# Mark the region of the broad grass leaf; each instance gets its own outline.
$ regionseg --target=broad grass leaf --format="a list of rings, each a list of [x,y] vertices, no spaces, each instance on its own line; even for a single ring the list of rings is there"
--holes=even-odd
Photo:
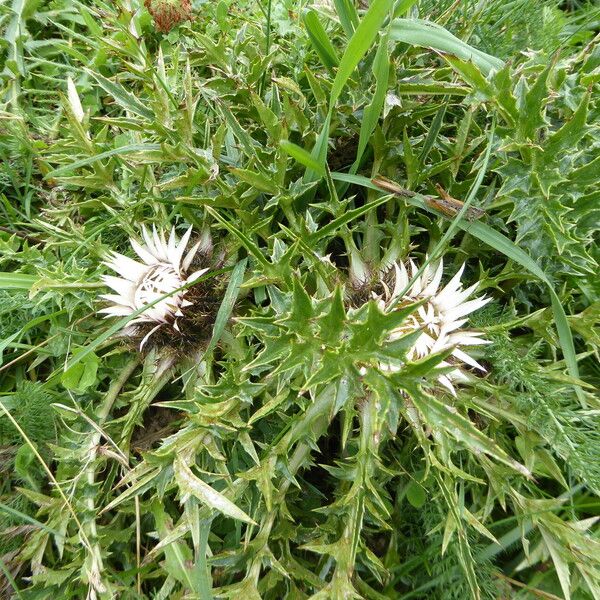
[[[211,338],[205,351],[205,355],[210,354],[217,344],[220,339],[226,325],[229,320],[239,293],[244,276],[247,260],[248,259],[244,259],[236,265],[231,273],[227,289],[218,310]]]
[[[416,4],[417,0],[399,0],[394,8],[394,17],[399,17],[408,12],[413,5]]]
[[[321,176],[325,176],[325,169],[311,154],[299,146],[287,140],[282,140],[280,143],[281,148],[290,156],[296,160],[305,167]]]
[[[458,226],[496,250],[515,261],[537,277],[546,285],[551,299],[552,309],[559,340],[569,374],[579,380],[579,372],[576,353],[572,335],[564,308],[560,299],[556,293],[553,285],[539,266],[531,257],[505,236],[482,222],[470,222],[460,221]],[[576,393],[583,406],[587,406],[587,402],[580,386],[575,386]]]
[[[358,14],[353,2],[350,0],[334,0],[334,4],[343,29],[347,38],[351,38],[359,24],[359,19]]]
[[[333,83],[329,99],[329,110],[316,144],[311,153],[312,157],[321,165],[325,165],[327,154],[327,143],[332,114],[336,103],[347,82],[357,65],[370,48],[392,6],[392,0],[374,0],[369,9],[361,21],[349,42],[340,61],[338,70]],[[306,172],[305,181],[314,181],[318,173],[311,170]]]
[[[358,175],[349,173],[344,173],[332,172],[331,176],[333,180],[341,181],[374,190],[380,191],[382,190],[370,181],[372,180],[362,175]]]
[[[309,169],[305,172],[304,181],[309,182],[315,181],[319,179],[325,171],[325,166],[327,158],[327,149],[332,111],[330,110],[327,115],[326,118],[311,154],[312,159],[319,165],[319,169]]]
[[[304,13],[303,18],[309,38],[322,63],[329,68],[337,67],[339,63],[339,59],[335,50],[330,41],[329,36],[323,27],[315,10],[309,9]]]
[[[361,123],[357,153],[356,158],[350,170],[351,173],[355,173],[358,168],[369,139],[376,127],[383,109],[388,85],[390,66],[389,59],[388,38],[387,34],[384,34],[378,46],[372,69],[376,84],[374,93],[370,103],[365,109]]]
[[[504,66],[504,62],[467,44],[455,36],[442,26],[426,20],[397,18],[392,23],[390,33],[391,39],[413,45],[431,48],[438,51],[455,55],[461,59],[474,62],[485,75],[489,74],[492,70],[499,70]]]
[[[440,106],[433,119],[428,131],[418,160],[419,166],[419,170],[421,170],[435,143],[443,125],[446,112],[449,102],[447,101],[441,106]]]
[[[355,32],[350,40],[340,61],[339,68],[333,83],[329,103],[331,112],[343,89],[355,68],[370,48],[393,4],[392,0],[374,0],[371,4],[369,9],[360,22]]]

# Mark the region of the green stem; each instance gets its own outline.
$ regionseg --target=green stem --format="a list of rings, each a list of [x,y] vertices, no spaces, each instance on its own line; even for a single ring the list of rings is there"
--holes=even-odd
[[[206,556],[208,547],[208,541],[211,525],[211,520],[203,520],[200,525],[199,545],[198,552],[196,559],[198,572],[199,588],[201,596],[201,600],[213,600],[211,578]]]
[[[347,517],[347,523],[338,544],[340,549],[336,557],[337,564],[331,582],[331,589],[343,592],[350,587],[359,546],[365,511],[365,493],[367,489],[366,483],[375,469],[372,458],[377,452],[380,439],[380,435],[377,421],[378,417],[378,402],[375,394],[369,394],[364,400],[359,412],[360,428],[360,439],[357,457],[357,475],[352,487],[356,489]]]
[[[133,431],[142,416],[153,400],[170,379],[172,375],[171,369],[171,365],[156,368],[158,372],[151,373],[148,381],[142,383],[132,402],[121,433],[121,437],[119,445],[124,454],[128,456]],[[145,359],[148,361],[158,360],[154,355],[150,355]]]
[[[266,25],[265,53],[265,57],[268,57],[270,50],[270,42],[271,20],[271,14],[272,0],[268,0],[267,4]],[[259,96],[263,92],[266,79],[266,68],[262,75],[259,87]]]
[[[90,542],[89,557],[91,575],[97,574],[99,584],[103,565],[100,546],[98,542],[98,535],[95,517],[96,511],[94,494],[92,492],[95,486],[95,479],[97,451],[101,440],[102,432],[101,427],[105,422],[121,390],[141,361],[138,355],[125,366],[125,367],[110,387],[97,414],[97,428],[91,436],[87,445],[87,451],[84,455],[88,458],[85,476],[89,492],[85,501],[87,518],[84,524]],[[110,593],[110,586],[106,591]]]

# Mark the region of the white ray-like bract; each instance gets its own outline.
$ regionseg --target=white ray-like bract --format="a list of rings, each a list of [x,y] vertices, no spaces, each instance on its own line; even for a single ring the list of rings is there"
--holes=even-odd
[[[178,289],[193,282],[207,272],[205,268],[189,273],[194,258],[207,240],[200,239],[186,254],[186,250],[192,231],[191,226],[179,241],[173,227],[167,240],[163,232],[158,232],[154,226],[151,233],[144,227],[142,231],[144,245],[131,238],[131,245],[141,262],[113,251],[104,264],[116,272],[118,276],[105,275],[102,281],[116,293],[102,295],[111,305],[98,311],[108,317],[117,316],[126,316],[155,302],[128,323],[128,328],[143,323],[155,325],[144,337],[140,345],[140,350],[153,333],[163,326],[168,326],[179,331],[178,319],[183,316],[182,310],[193,304],[185,298],[189,289]],[[127,334],[132,329],[127,329],[122,333]]]
[[[468,315],[487,304],[491,299],[484,296],[469,300],[478,287],[477,283],[465,289],[462,288],[461,277],[464,270],[464,264],[445,286],[441,287],[443,271],[443,260],[434,266],[428,265],[408,288],[410,281],[418,271],[417,265],[411,259],[409,263],[410,275],[404,264],[394,263],[393,289],[382,282],[385,292],[381,295],[374,295],[382,310],[394,310],[394,307],[423,300],[423,304],[404,321],[389,337],[390,342],[417,330],[423,331],[407,354],[407,360],[419,360],[431,354],[452,348],[452,364],[446,361],[440,362],[439,367],[456,367],[451,372],[438,376],[438,381],[454,395],[456,394],[454,384],[469,380],[459,366],[467,365],[485,373],[484,367],[464,351],[463,347],[470,347],[489,343],[480,332],[464,329],[468,321]],[[400,364],[380,364],[383,370],[397,371],[402,368]]]

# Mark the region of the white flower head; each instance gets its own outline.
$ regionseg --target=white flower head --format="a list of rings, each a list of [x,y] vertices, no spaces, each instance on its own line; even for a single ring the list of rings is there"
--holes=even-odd
[[[456,366],[454,370],[438,377],[438,381],[454,395],[456,395],[453,383],[468,381],[465,373],[460,369],[460,365],[467,365],[485,373],[485,368],[461,348],[490,343],[481,337],[483,333],[462,328],[468,321],[468,315],[487,304],[491,299],[484,296],[469,300],[479,286],[478,282],[463,290],[460,279],[465,267],[464,264],[445,286],[441,287],[443,271],[443,260],[433,266],[429,264],[408,288],[409,282],[418,273],[418,267],[413,261],[409,260],[410,275],[404,264],[393,263],[394,276],[392,289],[382,280],[384,294],[375,297],[382,309],[388,311],[405,304],[424,300],[423,304],[411,314],[405,320],[389,337],[389,341],[393,341],[414,331],[423,331],[407,354],[408,360],[419,360],[431,354],[452,348],[452,364],[443,360],[438,366],[445,367]],[[397,371],[401,369],[401,365],[383,364],[379,366],[385,370]]]
[[[206,252],[208,242],[204,235],[189,251],[185,252],[192,232],[191,226],[179,241],[173,227],[167,242],[163,231],[158,232],[154,226],[151,233],[143,226],[142,231],[144,245],[138,243],[135,239],[131,239],[131,246],[142,262],[140,262],[116,252],[111,252],[109,259],[103,263],[120,276],[105,275],[101,280],[117,294],[107,294],[99,297],[110,302],[111,306],[101,309],[99,313],[105,313],[107,317],[128,315],[155,302],[129,322],[124,334],[135,333],[135,326],[145,325],[151,327],[140,342],[140,351],[151,336],[162,327],[169,327],[180,332],[178,321],[184,315],[183,311],[193,304],[186,297],[190,288],[178,289],[193,282],[207,272],[209,268],[205,268],[191,272],[192,263],[199,250]]]

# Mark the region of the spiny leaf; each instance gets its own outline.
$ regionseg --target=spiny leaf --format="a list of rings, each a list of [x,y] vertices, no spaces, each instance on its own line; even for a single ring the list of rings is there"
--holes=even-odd
[[[471,421],[460,415],[455,407],[444,404],[432,396],[423,393],[413,388],[409,391],[411,399],[425,420],[431,427],[443,429],[447,434],[464,443],[475,454],[483,452],[505,464],[526,477],[531,477],[531,473],[521,464],[512,458],[493,441],[474,426]]]
[[[182,502],[189,496],[193,496],[201,502],[211,508],[220,512],[226,516],[251,524],[257,524],[245,512],[240,509],[224,495],[214,489],[195,475],[181,457],[176,457],[173,466],[176,479],[182,495]]]
[[[86,72],[95,79],[102,88],[109,94],[124,108],[148,120],[154,120],[155,116],[153,111],[151,110],[135,96],[129,92],[119,83],[110,80],[100,74],[86,68]]]

